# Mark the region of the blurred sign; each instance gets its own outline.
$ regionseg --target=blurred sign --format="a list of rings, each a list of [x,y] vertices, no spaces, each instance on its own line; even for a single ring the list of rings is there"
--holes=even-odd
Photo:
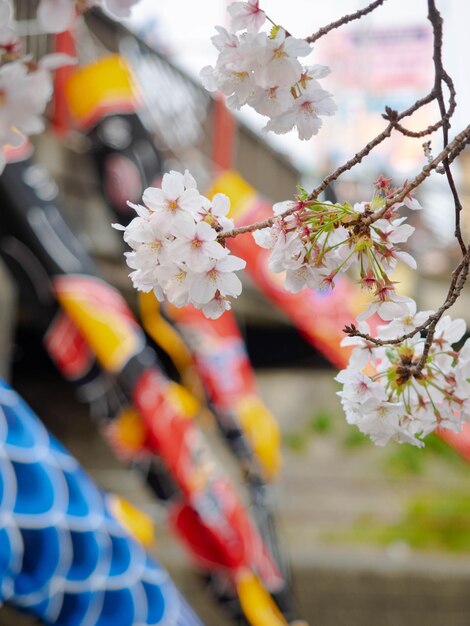
[[[333,66],[336,82],[344,87],[388,94],[399,90],[409,90],[416,91],[427,90],[432,83],[432,34],[428,26],[403,26],[351,31],[347,32],[336,32],[334,37],[328,40],[322,50],[327,64]]]

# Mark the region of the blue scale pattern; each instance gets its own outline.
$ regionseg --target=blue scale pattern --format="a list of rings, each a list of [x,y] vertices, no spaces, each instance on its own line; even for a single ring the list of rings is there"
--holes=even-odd
[[[13,390],[0,379],[0,599],[36,615],[44,624],[62,626],[202,626],[167,574],[123,528],[110,511],[106,494],[102,493],[70,454],[51,436],[37,417]]]

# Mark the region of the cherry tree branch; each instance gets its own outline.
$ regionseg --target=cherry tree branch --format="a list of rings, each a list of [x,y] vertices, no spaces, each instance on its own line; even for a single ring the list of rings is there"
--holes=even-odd
[[[260,222],[234,229],[218,236],[220,241],[242,234],[269,227],[293,213],[315,204],[319,195],[345,172],[356,166],[380,144],[391,136],[394,130],[409,138],[423,138],[442,128],[443,148],[435,158],[427,154],[429,161],[412,181],[406,184],[396,193],[387,199],[381,209],[358,216],[355,223],[367,228],[400,203],[435,170],[445,174],[454,201],[455,219],[455,236],[459,244],[463,256],[459,264],[453,271],[446,299],[436,312],[432,313],[421,325],[411,331],[393,339],[383,340],[362,332],[353,324],[344,328],[344,332],[351,337],[361,338],[372,346],[398,345],[420,333],[427,332],[422,354],[418,362],[407,366],[411,375],[419,377],[426,364],[433,342],[437,324],[444,314],[457,300],[466,282],[470,268],[470,248],[465,245],[461,232],[460,217],[462,206],[451,170],[450,165],[470,141],[470,124],[449,143],[449,132],[452,117],[456,108],[456,90],[452,79],[444,68],[442,58],[443,20],[434,0],[428,0],[428,16],[433,32],[433,49],[434,83],[431,92],[400,113],[388,106],[383,116],[389,124],[350,159],[331,173],[305,198],[297,198],[297,202],[293,202],[292,207],[281,215],[273,216]],[[434,101],[438,103],[441,118],[426,128],[418,131],[410,131],[400,123],[403,119],[412,115],[422,107]],[[382,5],[385,0],[376,0],[363,9],[348,15],[324,27],[306,39],[310,44],[337,27],[362,17]],[[446,105],[443,88],[445,84],[450,96]]]
[[[428,0],[428,18],[432,25],[434,36],[434,48],[433,59],[435,70],[435,81],[434,88],[437,93],[437,100],[443,122],[442,126],[444,146],[448,143],[448,133],[450,125],[450,117],[446,117],[447,113],[444,98],[442,87],[442,83],[446,82],[452,95],[455,91],[452,80],[443,67],[442,54],[443,22],[442,16],[437,9],[435,4],[435,0]],[[466,254],[466,247],[462,236],[460,224],[460,215],[462,210],[462,206],[451,170],[448,159],[445,159],[443,163],[444,168],[450,189],[453,196],[455,209],[455,236],[461,248],[462,254]]]
[[[369,225],[383,217],[392,206],[400,203],[430,175],[432,171],[436,169],[439,165],[447,160],[449,155],[459,148],[462,144],[466,144],[470,138],[470,123],[466,128],[457,135],[452,142],[447,145],[432,161],[422,168],[421,172],[410,182],[404,186],[398,194],[387,200],[382,208],[361,221],[363,225]],[[465,247],[464,253],[467,251]]]
[[[455,139],[452,144],[448,144],[448,133],[450,125],[450,119],[455,109],[455,89],[452,80],[443,67],[442,56],[442,32],[443,20],[435,5],[435,0],[428,0],[428,18],[433,26],[434,42],[433,60],[435,69],[435,79],[434,88],[441,115],[441,124],[445,149],[427,166],[423,169],[422,174],[430,165],[435,169],[437,159],[447,152],[442,160],[445,174],[454,200],[455,212],[455,236],[460,246],[463,256],[462,260],[452,273],[452,277],[446,299],[439,309],[428,317],[426,321],[412,331],[390,340],[379,340],[366,333],[360,333],[354,325],[345,328],[344,332],[350,336],[361,337],[369,343],[377,346],[384,345],[397,345],[421,332],[427,331],[423,352],[418,363],[411,368],[413,376],[419,376],[426,364],[433,341],[436,328],[439,321],[443,315],[455,302],[460,295],[468,276],[470,265],[470,245],[467,249],[462,237],[460,225],[460,214],[462,210],[462,206],[450,168],[450,164],[461,151],[469,141],[468,127],[459,135],[466,134],[466,138],[455,146]],[[449,110],[446,109],[442,86],[443,82],[448,86],[450,94]],[[387,202],[385,206],[379,213],[383,215],[386,211]],[[375,220],[375,214],[369,220]]]
[[[405,136],[412,138],[422,138],[431,134],[440,128],[449,121],[455,111],[456,105],[456,91],[453,82],[446,72],[443,76],[444,83],[445,81],[449,90],[449,106],[446,112],[441,119],[430,125],[426,128],[420,131],[411,131],[398,122],[394,122],[394,126],[396,130]],[[394,120],[389,117],[385,119]]]
[[[341,26],[350,22],[361,18],[370,13],[380,6],[384,4],[385,0],[376,0],[360,11],[359,10],[354,13],[346,15],[339,19],[321,28],[316,32],[305,39],[309,43],[313,43],[331,31]]]
[[[383,116],[389,123],[385,129],[369,142],[350,159],[331,173],[309,194],[307,202],[295,204],[283,214],[284,217],[295,212],[302,207],[308,206],[309,201],[315,201],[320,194],[333,182],[337,180],[342,174],[356,166],[380,144],[391,136],[394,129],[407,136],[414,137],[423,137],[442,127],[444,135],[444,151],[448,143],[448,131],[450,124],[450,119],[454,112],[456,105],[453,81],[444,69],[442,63],[442,19],[434,4],[434,0],[428,0],[429,6],[429,13],[428,18],[433,26],[434,48],[433,60],[435,68],[435,78],[434,85],[429,94],[418,100],[405,110],[400,113],[387,106]],[[412,115],[421,108],[435,100],[438,100],[442,118],[422,131],[409,131],[400,124],[401,120]],[[445,154],[444,169],[454,198],[456,218],[456,229],[455,234],[464,255],[466,248],[461,235],[459,218],[461,209],[461,204],[450,169],[450,162],[449,157],[454,149],[458,153],[463,149],[459,145],[453,144],[453,148]],[[219,234],[219,241],[242,234],[269,227],[279,220],[279,216],[273,216],[265,220]],[[335,28],[354,19],[358,19],[384,3],[374,2],[364,9],[353,14],[347,15],[325,27],[311,37],[316,37],[321,32],[325,34]],[[424,180],[431,170],[441,163],[442,159],[434,165],[436,159],[423,168],[424,178],[417,177],[417,186]],[[449,109],[445,107],[442,89],[442,81],[447,84],[449,91]],[[392,203],[389,203],[384,210],[371,216],[369,224],[383,216]],[[465,135],[464,145],[469,141]],[[403,197],[409,194],[409,190]]]
[[[366,218],[362,218],[362,223],[367,226],[378,220],[389,210],[391,206],[401,202],[416,188],[447,158],[470,140],[470,123],[466,128],[457,135],[452,142],[447,145],[431,162],[427,164],[415,178],[402,188],[400,192],[387,201],[382,208]],[[300,204],[304,207],[315,201],[317,196],[335,179],[344,171],[349,169],[362,160],[361,154],[374,142],[380,143],[379,138],[390,129],[390,133],[394,126],[390,125],[352,159],[343,166],[339,167],[335,172],[326,178],[309,196],[307,201],[295,204],[291,209],[278,216],[273,216],[265,220],[241,227],[219,234],[218,239],[222,240],[271,226],[277,221],[298,210]],[[347,165],[354,161],[353,165]]]
[[[470,248],[469,246],[464,257],[452,273],[452,278],[445,301],[443,303],[436,312],[432,314],[420,325],[416,327],[411,331],[401,335],[392,339],[379,339],[367,333],[360,332],[357,327],[353,324],[346,326],[343,330],[348,336],[362,338],[367,342],[376,346],[397,345],[413,337],[418,333],[422,333],[429,327],[427,338],[431,335],[431,329],[433,334],[438,321],[443,315],[456,301],[465,283],[468,274],[470,263]]]

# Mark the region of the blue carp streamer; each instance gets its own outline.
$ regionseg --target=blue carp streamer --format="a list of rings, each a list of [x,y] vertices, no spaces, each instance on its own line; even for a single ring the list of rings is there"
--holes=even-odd
[[[0,380],[0,599],[35,615],[45,624],[64,626],[203,626],[174,586],[169,576],[124,529],[112,514],[105,494],[100,491],[74,458],[48,432],[31,410],[12,389]]]

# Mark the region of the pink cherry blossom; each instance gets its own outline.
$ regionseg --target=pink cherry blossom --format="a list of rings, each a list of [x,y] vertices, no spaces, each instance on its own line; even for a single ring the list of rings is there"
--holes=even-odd
[[[320,116],[333,114],[336,110],[330,94],[321,88],[319,80],[329,73],[329,69],[323,65],[303,66],[298,59],[311,54],[312,48],[306,41],[287,35],[283,28],[275,26],[270,33],[258,32],[261,23],[264,19],[264,13],[259,7],[258,0],[247,2],[234,2],[229,9],[233,17],[233,29],[238,30],[245,28],[249,29],[239,34],[231,33],[222,27],[216,26],[218,34],[211,38],[219,53],[215,66],[206,66],[201,70],[200,75],[204,87],[210,91],[220,90],[226,97],[227,106],[236,110],[248,105],[269,118],[264,130],[283,134],[297,127],[300,140],[307,140],[317,133],[322,124]]]
[[[176,306],[181,307],[190,303],[199,308],[210,318],[216,318],[231,307],[230,299],[241,294],[241,281],[234,273],[245,266],[245,261],[231,255],[229,250],[217,240],[219,233],[233,226],[227,215],[230,204],[227,196],[218,193],[210,200],[199,193],[195,180],[187,171],[183,174],[173,171],[163,176],[161,188],[147,188],[143,195],[143,205],[128,204],[138,214],[126,227],[113,223],[114,228],[122,232],[124,240],[131,248],[131,252],[126,253],[127,264],[132,270],[130,277],[135,288],[145,292],[153,291],[158,300],[162,301],[166,299]]]
[[[282,87],[291,87],[298,82],[302,74],[302,67],[297,58],[309,55],[312,50],[310,46],[305,40],[297,39],[291,36],[287,37],[284,29],[279,28],[273,37],[265,37],[265,43],[262,50],[262,56],[261,61],[257,69],[255,69],[255,76],[257,84],[264,88],[270,88],[275,86]]]
[[[198,270],[205,269],[210,262],[209,259],[218,259],[222,258],[228,254],[228,250],[216,241],[217,233],[207,222],[202,221],[197,223],[179,223],[173,228],[172,233],[175,237],[175,243],[173,244],[172,251],[175,256],[185,262],[188,266],[194,270]]]
[[[228,7],[228,11],[232,19],[232,29],[236,31],[245,29],[249,32],[257,33],[265,21],[265,12],[259,8],[259,0],[249,0],[246,2],[234,2]]]
[[[242,290],[242,285],[240,279],[233,273],[244,268],[246,263],[243,259],[230,255],[217,260],[213,260],[208,268],[194,276],[192,280],[191,291],[191,300],[199,305],[204,305],[210,302],[218,292],[223,296],[230,296],[235,297],[239,296]]]
[[[440,334],[434,336],[427,359],[421,368],[417,367],[420,362],[425,340],[417,333],[399,345],[377,346],[360,338],[346,338],[341,345],[354,346],[348,367],[335,378],[344,386],[339,394],[348,422],[355,425],[378,445],[384,445],[391,440],[401,443],[410,443],[419,447],[424,445],[422,438],[437,428],[459,431],[464,423],[470,421],[470,405],[468,398],[470,387],[470,341],[457,356],[452,344],[459,340],[465,331],[464,320],[452,320],[448,315],[441,319]],[[416,306],[414,302],[409,306],[408,317],[392,321],[388,327],[378,327],[378,338],[385,339],[411,325],[411,331],[426,312],[416,312]],[[368,326],[362,326],[360,331],[370,333]]]
[[[294,100],[289,108],[269,121],[263,130],[268,131],[273,131],[279,134],[284,134],[296,127],[300,140],[309,140],[313,135],[317,134],[322,125],[322,121],[319,117],[325,115],[331,116],[336,112],[337,108],[328,92],[320,88],[313,88],[303,93]]]

